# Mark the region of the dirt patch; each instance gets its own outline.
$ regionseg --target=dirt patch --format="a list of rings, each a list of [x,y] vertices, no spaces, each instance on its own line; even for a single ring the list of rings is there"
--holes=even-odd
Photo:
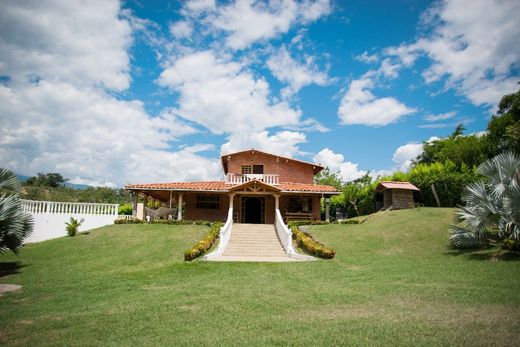
[[[0,284],[0,295],[1,297],[4,293],[13,292],[19,291],[22,287],[23,286],[11,284]]]

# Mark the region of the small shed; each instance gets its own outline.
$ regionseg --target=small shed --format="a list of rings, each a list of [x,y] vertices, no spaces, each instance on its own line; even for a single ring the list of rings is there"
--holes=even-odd
[[[409,182],[382,181],[375,189],[376,195],[376,210],[385,209],[405,209],[414,207],[414,192],[421,192],[418,188]]]

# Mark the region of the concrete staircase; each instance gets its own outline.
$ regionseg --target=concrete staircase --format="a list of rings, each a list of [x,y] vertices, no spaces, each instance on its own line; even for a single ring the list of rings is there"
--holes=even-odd
[[[246,224],[234,223],[232,227],[232,231],[230,240],[222,256],[211,260],[220,261],[265,261],[269,262],[298,261],[289,257],[284,250],[278,238],[274,225],[270,224]]]

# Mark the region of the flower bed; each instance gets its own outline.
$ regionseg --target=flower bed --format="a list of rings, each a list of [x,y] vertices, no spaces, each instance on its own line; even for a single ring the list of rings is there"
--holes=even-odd
[[[185,261],[190,261],[202,255],[212,247],[216,240],[219,236],[219,232],[223,224],[218,222],[212,224],[210,229],[207,235],[203,239],[199,241],[192,247],[184,252],[184,257]]]
[[[335,255],[335,250],[327,247],[323,244],[316,240],[308,233],[300,230],[298,226],[305,225],[312,225],[329,224],[325,222],[316,222],[296,221],[294,222],[290,222],[288,226],[292,233],[294,239],[299,247],[300,247],[310,254],[321,258],[328,259],[332,259]]]

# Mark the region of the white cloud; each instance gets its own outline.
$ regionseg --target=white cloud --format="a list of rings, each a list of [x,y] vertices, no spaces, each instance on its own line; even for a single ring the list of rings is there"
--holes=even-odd
[[[392,159],[398,166],[398,170],[406,172],[410,167],[414,159],[423,152],[423,143],[410,143],[405,145],[398,147],[394,153]]]
[[[322,165],[329,168],[332,173],[337,173],[341,179],[345,182],[349,182],[361,177],[368,172],[358,169],[358,164],[349,161],[345,161],[343,154],[335,153],[328,148],[325,148],[322,150],[313,157],[314,162]]]
[[[228,5],[218,8],[217,13],[208,18],[208,22],[218,29],[228,33],[226,40],[228,47],[235,49],[244,49],[255,42],[274,38],[283,33],[288,32],[291,26],[299,21],[303,23],[308,23],[314,21],[330,12],[330,5],[328,0],[320,0],[316,2],[307,1],[297,2],[293,0],[275,1],[268,2],[249,0],[238,0]]]
[[[275,54],[271,56],[267,62],[267,65],[275,77],[282,82],[288,84],[288,87],[281,92],[284,97],[288,97],[298,92],[304,86],[312,84],[323,86],[329,83],[329,78],[326,72],[321,72],[311,56],[305,63],[301,63],[293,59],[290,54],[283,45]]]
[[[208,148],[185,149],[175,152],[170,151],[171,143],[181,136],[196,133],[194,129],[166,111],[154,118],[147,115],[141,102],[118,100],[98,89],[80,89],[63,82],[42,81],[37,84],[27,84],[13,89],[0,85],[0,113],[2,117],[2,126],[0,130],[0,162],[18,173],[31,175],[37,172],[60,172],[65,176],[92,182],[105,182],[109,185],[121,185],[128,181],[155,181],[204,178],[218,175],[218,169],[211,165],[211,161],[195,154]],[[187,169],[181,163],[191,162]]]
[[[130,84],[128,49],[133,40],[128,15],[121,12],[117,1],[59,2],[41,1],[37,2],[13,2],[3,6],[0,17],[0,75],[9,75],[11,79],[0,85],[0,161],[2,165],[20,174],[33,175],[37,172],[59,172],[75,182],[119,186],[127,182],[206,179],[218,177],[220,170],[217,161],[208,159],[198,153],[214,149],[212,145],[198,145],[172,150],[172,145],[181,137],[198,131],[174,114],[172,110],[165,110],[153,118],[145,111],[143,103],[137,100],[120,100],[111,94],[111,90],[125,90]],[[147,25],[143,20],[132,25]]]
[[[191,54],[181,58],[161,73],[158,83],[162,86],[166,86],[180,93],[177,114],[187,119],[200,124],[217,134],[252,131],[258,132],[270,127],[290,125],[297,125],[301,115],[301,111],[292,109],[287,102],[274,102],[270,100],[269,86],[263,78],[257,79],[241,64],[218,59],[211,51],[204,51]]]
[[[299,154],[298,144],[306,142],[306,135],[300,132],[290,131],[280,131],[273,135],[269,135],[268,131],[262,131],[258,132],[245,132],[233,133],[226,139],[229,141],[222,145],[221,150],[222,155],[253,148],[260,150],[285,156],[292,157]]]
[[[199,14],[206,11],[210,11],[214,9],[215,9],[216,5],[215,0],[189,0],[185,2],[184,6],[184,10],[188,12],[188,13]]]
[[[376,53],[371,55],[366,51],[363,52],[363,53],[354,57],[354,59],[359,60],[357,61],[363,62],[369,64],[377,62],[379,59]]]
[[[193,30],[193,26],[191,22],[184,20],[180,21],[178,21],[170,24],[169,29],[171,34],[177,39],[188,38],[192,35]]]
[[[433,114],[428,115],[423,118],[427,121],[434,122],[438,121],[445,120],[452,118],[456,115],[456,112],[455,111],[451,111],[451,112],[444,113],[435,115]]]
[[[395,122],[402,117],[416,112],[416,110],[405,105],[396,99],[391,97],[377,98],[370,91],[374,86],[373,80],[368,77],[363,77],[360,79],[352,81],[349,87],[342,98],[338,112],[339,117],[342,124],[360,124],[372,126],[383,126]]]
[[[520,36],[520,28],[515,14],[520,12],[520,1],[474,0],[469,7],[465,1],[445,0],[437,4],[428,11],[426,18],[429,25],[433,26],[432,33],[419,39],[413,43],[387,49],[386,53],[400,58],[405,64],[410,65],[423,53],[431,60],[431,64],[422,74],[427,84],[446,78],[445,88],[454,88],[465,96],[475,105],[495,105],[502,95],[517,90],[518,75],[513,76],[519,67],[520,57],[520,47],[514,43]]]
[[[130,25],[126,20],[119,18],[120,3],[114,0],[88,1],[71,0],[66,2],[58,1],[16,1],[3,4],[0,16],[0,75],[9,76],[13,83],[22,83],[31,79],[56,79],[77,85],[99,85],[119,91],[128,88],[130,83],[128,49],[132,42]]]

